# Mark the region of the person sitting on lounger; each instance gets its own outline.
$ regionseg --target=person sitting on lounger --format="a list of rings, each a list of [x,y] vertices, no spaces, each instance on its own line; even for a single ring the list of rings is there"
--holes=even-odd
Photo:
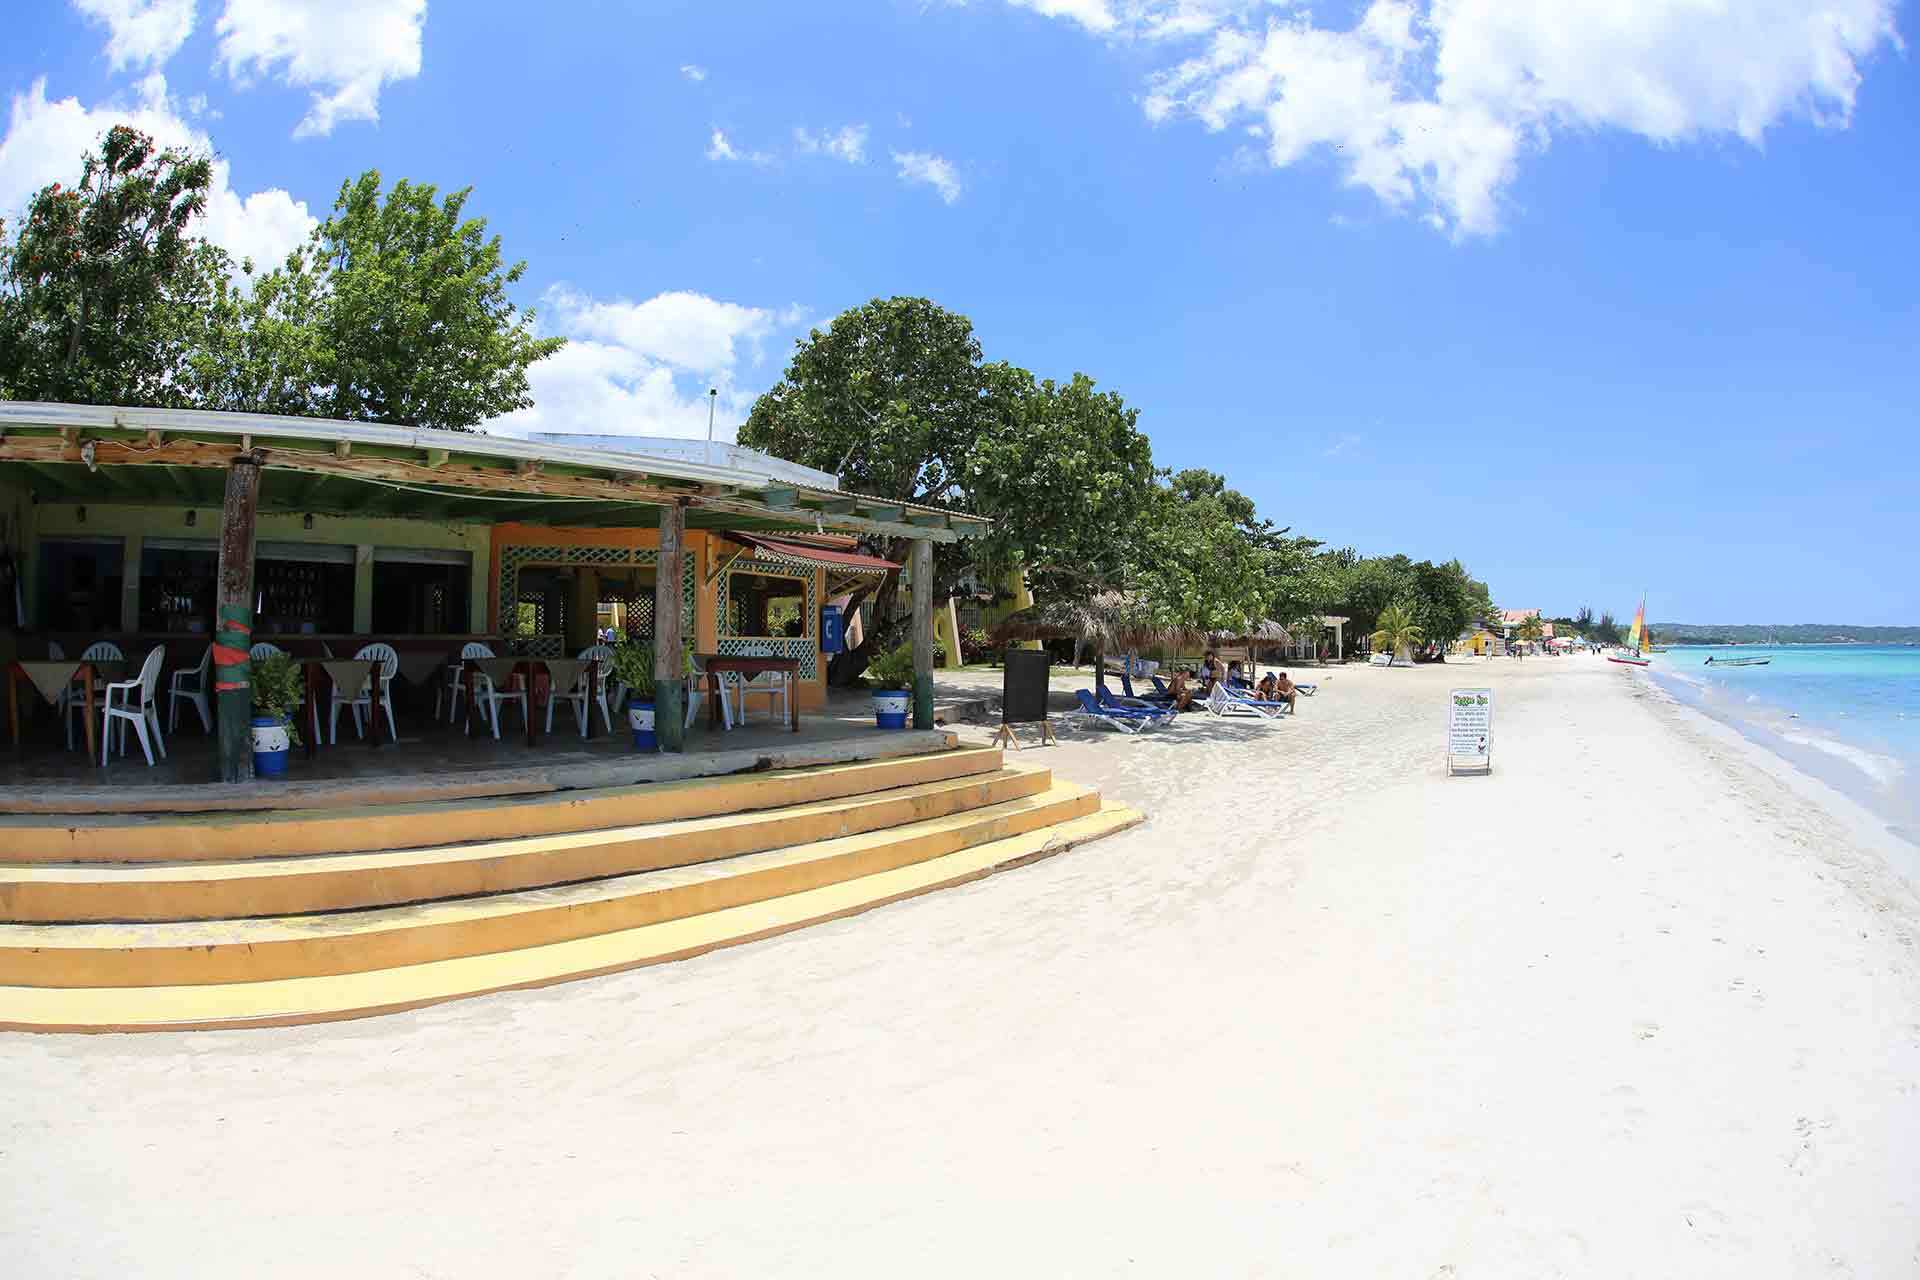
[[[1255,691],[1255,696],[1258,700],[1271,702],[1278,701],[1278,680],[1275,674],[1271,672],[1262,677]]]
[[[1170,704],[1176,712],[1185,712],[1195,709],[1195,692],[1188,673],[1181,671],[1174,673],[1169,688],[1171,699]]]
[[[1201,684],[1199,694],[1203,697],[1210,693],[1214,684],[1225,680],[1227,671],[1214,650],[1208,649],[1205,654],[1199,673]]]
[[[1274,695],[1271,700],[1286,703],[1291,711],[1297,712],[1298,689],[1291,681],[1286,672],[1280,671],[1275,680]]]

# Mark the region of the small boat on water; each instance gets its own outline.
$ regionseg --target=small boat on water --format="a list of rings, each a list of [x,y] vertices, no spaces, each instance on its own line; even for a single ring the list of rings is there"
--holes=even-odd
[[[1771,658],[1756,656],[1722,657],[1710,656],[1705,660],[1705,665],[1714,665],[1726,667],[1741,667],[1766,665],[1771,662]]]
[[[1607,655],[1609,661],[1619,664],[1640,667],[1650,666],[1651,637],[1645,621],[1645,601],[1644,595],[1635,616],[1624,646]]]

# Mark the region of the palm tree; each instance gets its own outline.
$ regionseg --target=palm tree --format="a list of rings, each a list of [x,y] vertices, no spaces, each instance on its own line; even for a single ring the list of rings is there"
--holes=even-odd
[[[1389,653],[1390,666],[1401,651],[1423,642],[1424,636],[1421,628],[1416,625],[1408,608],[1404,604],[1396,603],[1386,607],[1377,618],[1377,629],[1371,634],[1370,641],[1376,652],[1383,649]]]
[[[1536,642],[1541,639],[1544,634],[1544,628],[1538,616],[1530,616],[1522,621],[1517,630],[1516,637],[1524,642]]]

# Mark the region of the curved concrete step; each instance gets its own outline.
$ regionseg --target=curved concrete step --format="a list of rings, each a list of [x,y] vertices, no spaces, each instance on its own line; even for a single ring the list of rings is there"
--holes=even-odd
[[[367,911],[254,919],[131,924],[0,925],[0,984],[68,988],[158,986],[252,982],[368,971],[533,947],[723,910],[883,872],[1081,817],[1099,807],[1097,793],[1058,781],[1042,793],[897,827],[705,863],[538,890]]]
[[[971,748],[877,760],[547,794],[529,798],[460,800],[369,806],[348,810],[323,809],[156,816],[13,816],[0,819],[0,857],[11,863],[87,863],[219,861],[392,850],[488,839],[541,836],[768,809],[989,772],[1003,765],[999,749]]]
[[[591,831],[369,853],[233,861],[116,865],[0,865],[0,923],[209,921],[364,909],[537,888],[698,863],[892,827],[976,809],[1046,791],[1052,779],[1045,767],[1012,765],[989,772],[785,807]],[[826,775],[838,787],[846,775]]]
[[[1140,813],[1110,804],[1086,815],[889,870],[699,915],[534,947],[348,975],[225,984],[71,989],[0,985],[0,1030],[90,1032],[260,1027],[335,1020],[392,1012],[495,991],[542,986],[695,955],[852,914],[1043,858],[1138,823]]]

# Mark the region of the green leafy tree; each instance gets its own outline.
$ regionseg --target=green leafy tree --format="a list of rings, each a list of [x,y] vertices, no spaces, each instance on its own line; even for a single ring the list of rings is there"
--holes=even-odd
[[[269,298],[249,317],[312,327],[311,342],[270,323],[249,360],[247,394],[268,400],[295,395],[289,380],[298,361],[308,361],[314,411],[331,418],[461,430],[531,404],[527,369],[564,346],[564,339],[535,337],[532,312],[521,312],[507,293],[524,275],[526,263],[505,264],[499,236],[488,237],[484,218],[464,216],[471,187],[438,198],[437,187],[399,180],[383,198],[378,170],[343,184],[330,217],[315,230],[310,250],[261,283]]]
[[[249,264],[243,265],[243,281],[222,277],[213,286],[199,316],[198,332],[187,357],[184,379],[197,407],[231,411],[310,416],[320,415],[323,390],[316,382],[322,362],[325,277],[311,268],[309,249],[295,250],[283,267],[254,278]]]
[[[1160,625],[1200,631],[1241,630],[1260,620],[1271,597],[1269,548],[1262,546],[1249,523],[1252,507],[1238,492],[1195,479],[1195,473],[1181,472],[1156,491],[1136,529],[1125,588],[1140,595]]]
[[[1370,640],[1374,651],[1388,653],[1390,666],[1402,654],[1425,641],[1425,635],[1414,619],[1412,608],[1403,603],[1395,602],[1387,606],[1380,612],[1375,630],[1371,633]]]
[[[1351,619],[1355,634],[1367,634],[1373,630],[1387,606],[1410,595],[1412,587],[1412,564],[1405,556],[1357,558],[1345,575],[1345,603],[1340,611]]]
[[[997,585],[1009,570],[1020,570],[1039,599],[1084,598],[1124,577],[1132,533],[1152,497],[1155,481],[1150,441],[1136,428],[1138,414],[1117,393],[1096,391],[1094,381],[1079,373],[1066,385],[1035,381],[1028,371],[997,362],[983,368],[983,425],[963,465],[962,492],[972,509],[996,520],[990,535],[971,549],[982,577]]]
[[[175,406],[191,402],[179,376],[202,310],[228,265],[225,255],[191,232],[204,209],[211,176],[210,158],[160,146],[144,132],[122,125],[108,130],[95,151],[83,157],[81,181],[70,188],[56,182],[33,195],[16,235],[9,241],[0,227],[0,392],[11,398],[95,403]]]
[[[1407,601],[1415,622],[1428,638],[1444,641],[1460,634],[1475,616],[1482,616],[1489,605],[1485,586],[1472,579],[1460,561],[1455,560],[1439,566],[1425,560],[1411,565],[1408,571],[1409,593]]]
[[[737,437],[742,445],[836,474],[848,489],[873,496],[921,503],[965,505],[963,486],[976,440],[994,416],[983,403],[982,354],[968,319],[922,298],[894,297],[874,300],[838,315],[824,331],[816,329],[798,341],[784,377],[756,401]],[[895,646],[905,633],[897,576],[890,576],[874,593],[874,625],[858,649],[835,657],[828,676],[833,684],[851,684],[874,654]],[[935,546],[934,604],[946,600],[971,559],[966,548],[949,544]],[[871,551],[896,562],[905,562],[912,539],[902,535],[867,540]]]

